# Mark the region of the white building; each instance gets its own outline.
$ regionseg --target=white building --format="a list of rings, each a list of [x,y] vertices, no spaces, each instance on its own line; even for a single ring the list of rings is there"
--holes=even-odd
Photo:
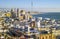
[[[38,20],[37,25],[37,26],[39,29],[41,25],[40,24],[40,20]]]

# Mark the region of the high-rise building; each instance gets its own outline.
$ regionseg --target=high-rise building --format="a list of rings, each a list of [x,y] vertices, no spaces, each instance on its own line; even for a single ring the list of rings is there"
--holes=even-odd
[[[14,11],[14,9],[11,9],[11,15]]]
[[[32,14],[31,16],[30,12],[28,12],[28,20],[31,19],[32,19]]]
[[[11,18],[12,16],[14,11],[15,10],[11,9]]]
[[[14,13],[14,9],[11,9],[11,18],[16,18],[16,14]]]
[[[23,10],[21,10],[19,14],[19,18],[20,20],[24,20],[26,18],[25,15],[25,11]]]
[[[18,7],[17,10],[16,16],[19,17],[20,11],[20,9]]]

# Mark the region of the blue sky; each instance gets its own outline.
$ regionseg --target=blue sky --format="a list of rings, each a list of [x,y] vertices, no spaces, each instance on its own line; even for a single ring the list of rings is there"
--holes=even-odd
[[[0,8],[31,8],[31,1],[33,1],[33,7],[36,8],[60,8],[60,0],[0,0]]]

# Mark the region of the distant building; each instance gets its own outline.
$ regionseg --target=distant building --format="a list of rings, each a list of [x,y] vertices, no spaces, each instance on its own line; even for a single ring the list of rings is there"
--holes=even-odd
[[[14,9],[11,9],[11,18],[16,18],[16,13],[14,13]]]
[[[25,19],[25,11],[23,10],[21,10],[19,14],[19,20],[21,20]]]
[[[17,10],[16,16],[19,17],[20,11],[20,9],[18,7]]]

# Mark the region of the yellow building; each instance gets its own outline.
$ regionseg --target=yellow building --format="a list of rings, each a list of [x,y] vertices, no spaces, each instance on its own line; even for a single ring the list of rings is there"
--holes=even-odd
[[[11,17],[11,13],[9,12],[4,15],[7,17]]]
[[[40,39],[56,39],[56,36],[52,34],[40,34]]]

